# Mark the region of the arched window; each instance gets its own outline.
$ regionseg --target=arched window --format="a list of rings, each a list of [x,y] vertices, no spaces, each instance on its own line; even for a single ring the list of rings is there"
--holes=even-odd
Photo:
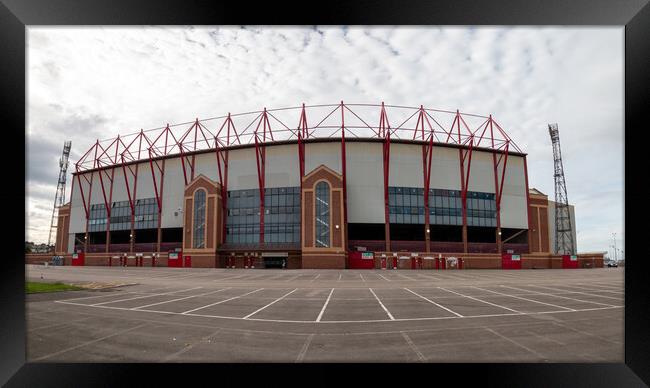
[[[316,185],[315,194],[315,237],[316,247],[330,247],[330,185],[323,181]]]
[[[193,226],[193,248],[205,248],[206,211],[206,193],[204,189],[200,189],[195,192],[194,197]]]

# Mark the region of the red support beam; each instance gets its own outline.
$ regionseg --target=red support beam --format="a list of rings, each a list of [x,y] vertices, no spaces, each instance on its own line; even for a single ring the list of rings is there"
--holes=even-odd
[[[431,168],[433,148],[433,134],[430,134],[428,143],[422,146],[423,154],[423,165],[424,199],[425,227],[425,248],[426,252],[430,252],[430,243],[431,239],[430,232],[429,200],[429,194],[431,179]]]
[[[501,202],[503,191],[503,186],[505,181],[505,177],[509,152],[509,141],[506,141],[505,147],[498,158],[495,151],[492,152],[494,172],[495,192],[496,214],[496,232],[497,252],[502,253],[501,222],[500,212],[501,208]],[[494,147],[493,124],[492,116],[490,115],[486,129],[489,125],[493,148]],[[501,177],[499,181],[499,169],[501,166]]]
[[[346,158],[345,135],[345,130],[344,104],[342,100],[340,104],[341,108],[341,149],[342,173],[343,195],[343,218],[345,235],[343,240],[343,244],[344,250],[346,254],[346,262],[347,264],[348,241],[348,234],[347,205],[347,191],[346,168]]]
[[[390,230],[389,199],[389,184],[390,162],[390,140],[391,130],[385,110],[383,101],[380,113],[379,130],[379,136],[384,138],[383,145],[383,174],[384,204],[385,226],[385,249],[388,253],[391,251]]]
[[[462,229],[462,236],[464,253],[468,252],[467,220],[467,197],[468,187],[471,170],[471,160],[474,142],[473,135],[470,138],[469,149],[459,148],[460,175],[461,181],[461,193],[462,215],[463,222]],[[457,120],[454,120],[457,124],[458,141],[461,142],[460,125],[461,120],[460,115],[457,110]],[[465,161],[467,158],[467,171],[465,171]]]
[[[531,223],[532,225],[530,210],[530,205],[529,186],[528,181],[527,164],[527,160],[525,154],[523,158],[524,160],[524,164],[525,186],[526,193],[527,209],[528,231],[528,252],[526,253],[530,253],[531,230]]]
[[[269,133],[272,133],[268,119],[266,109],[265,107],[263,113],[261,116],[254,134],[255,140],[255,150],[257,167],[260,202],[259,209],[260,207],[260,239],[259,241],[260,245],[264,245],[264,232],[265,198],[265,145],[267,129]],[[259,136],[260,126],[262,126],[263,140],[260,141]]]
[[[234,131],[234,125],[229,114],[221,128],[215,137],[215,153],[217,165],[219,181],[221,188],[221,194],[222,198],[221,207],[223,224],[222,225],[222,243],[226,242],[227,212],[227,203],[228,173],[228,150],[223,150],[223,145],[219,140],[218,136],[222,129],[227,125],[227,142],[229,141],[231,129]]]

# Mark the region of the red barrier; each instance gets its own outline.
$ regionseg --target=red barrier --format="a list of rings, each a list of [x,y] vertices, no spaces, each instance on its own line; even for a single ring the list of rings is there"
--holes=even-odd
[[[349,255],[349,269],[374,269],[374,254],[371,252],[350,251]],[[385,269],[385,260],[386,259],[382,258],[383,264]]]
[[[520,255],[507,254],[503,254],[502,257],[502,269],[521,269],[521,259]]]
[[[397,269],[398,267],[398,259],[397,257],[393,257],[393,269]]]
[[[73,253],[72,258],[72,265],[75,266],[84,266],[85,264],[85,256],[84,252],[80,252],[78,253]]]
[[[386,257],[382,257],[381,260],[381,269],[384,269],[384,271],[387,267],[387,261]]]
[[[563,255],[562,258],[562,268],[565,269],[577,269],[578,267],[578,261],[577,256],[573,255]]]
[[[168,261],[168,267],[182,267],[182,263],[181,254],[180,252],[169,252]]]
[[[439,258],[435,258],[435,269],[438,270],[440,269],[440,260]]]

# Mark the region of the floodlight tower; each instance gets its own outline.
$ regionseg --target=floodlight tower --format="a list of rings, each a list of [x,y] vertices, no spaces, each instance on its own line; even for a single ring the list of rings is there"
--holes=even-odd
[[[573,240],[572,227],[566,187],[561,154],[558,125],[556,124],[549,124],[548,126],[553,148],[554,162],[555,198],[555,232],[556,254],[566,254],[571,255],[575,254],[575,244]]]
[[[65,196],[66,175],[69,162],[69,157],[71,146],[71,141],[65,141],[62,155],[59,161],[60,169],[57,187],[52,214],[51,225],[48,240],[48,246],[51,245],[52,236],[56,233],[57,226],[57,209],[64,204]]]

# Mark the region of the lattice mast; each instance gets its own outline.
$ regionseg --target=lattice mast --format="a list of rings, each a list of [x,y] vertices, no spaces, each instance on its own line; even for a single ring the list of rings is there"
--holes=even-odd
[[[57,215],[57,209],[64,204],[65,198],[65,190],[67,171],[71,146],[71,141],[65,141],[64,144],[62,155],[59,161],[60,169],[53,209],[50,230],[48,240],[48,246],[51,246],[52,236],[56,234],[58,216]]]
[[[567,254],[571,255],[575,254],[575,243],[573,239],[572,227],[565,180],[562,161],[558,125],[556,124],[549,124],[548,126],[553,148],[554,162],[555,200],[555,246],[556,254]]]

